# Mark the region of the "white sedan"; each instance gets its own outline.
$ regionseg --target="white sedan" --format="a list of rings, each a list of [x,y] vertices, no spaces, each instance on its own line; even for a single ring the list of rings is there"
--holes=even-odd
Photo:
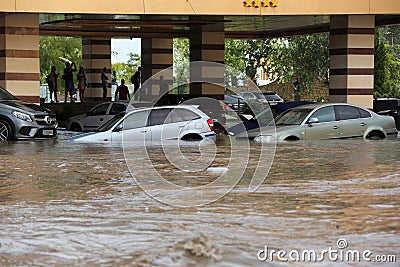
[[[89,112],[72,117],[67,121],[66,128],[67,130],[76,131],[93,131],[119,113],[136,108],[148,105],[147,101],[142,103],[138,102],[120,101],[116,101],[114,102],[106,102],[99,104],[91,109]]]
[[[121,113],[115,116],[110,120],[98,128],[97,132],[87,133],[69,138],[69,140],[80,142],[108,142],[165,140],[196,140],[210,139],[215,141],[216,137],[214,130],[213,120],[195,106],[191,105],[181,105],[177,106],[165,106],[149,108],[136,109],[127,113]]]

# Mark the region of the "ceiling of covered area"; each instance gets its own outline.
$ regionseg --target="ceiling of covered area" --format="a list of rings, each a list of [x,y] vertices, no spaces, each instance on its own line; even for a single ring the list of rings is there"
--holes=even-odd
[[[145,37],[187,37],[189,34],[189,29],[194,26],[212,24],[219,22],[224,22],[225,32],[227,38],[240,38],[251,39],[279,37],[311,33],[324,32],[329,30],[330,15],[326,15],[312,16],[314,15],[294,16],[182,16],[150,15],[106,15],[64,14],[40,14],[40,35],[60,35],[86,37],[136,38]],[[376,15],[376,26],[390,24],[395,24],[400,23],[400,15]]]

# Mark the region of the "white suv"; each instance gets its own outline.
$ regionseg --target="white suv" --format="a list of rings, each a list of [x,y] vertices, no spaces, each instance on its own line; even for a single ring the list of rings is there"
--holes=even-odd
[[[149,108],[136,109],[128,113],[120,113],[98,128],[96,132],[79,135],[71,138],[68,140],[83,142],[111,142],[156,140],[154,141],[167,140],[194,140],[211,139],[215,142],[216,136],[214,129],[213,120],[195,106],[191,105],[181,105],[177,106],[164,106]]]

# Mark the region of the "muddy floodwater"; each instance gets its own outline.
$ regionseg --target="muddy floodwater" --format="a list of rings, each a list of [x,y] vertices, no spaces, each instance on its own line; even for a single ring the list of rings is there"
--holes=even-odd
[[[371,141],[345,140],[330,142],[289,143],[277,145],[275,158],[267,178],[257,192],[249,193],[248,186],[251,173],[257,166],[257,159],[250,160],[243,178],[233,190],[222,198],[207,205],[183,208],[167,205],[153,199],[137,185],[127,164],[121,146],[78,144],[63,139],[67,133],[61,133],[57,141],[14,142],[0,145],[0,266],[310,266],[399,266],[400,258],[400,140]],[[164,171],[172,182],[190,186],[212,181],[212,175],[185,175],[164,163],[165,158],[154,156],[160,172]],[[218,147],[219,162],[216,167],[223,167],[229,155],[229,147],[222,142]],[[134,171],[145,173],[142,156],[139,152],[135,161]],[[185,152],[197,156],[198,147],[190,148]],[[261,147],[252,145],[252,155]]]

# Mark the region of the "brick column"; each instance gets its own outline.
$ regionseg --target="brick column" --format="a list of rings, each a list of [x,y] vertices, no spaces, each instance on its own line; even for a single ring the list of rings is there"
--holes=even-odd
[[[330,88],[329,93],[330,102],[339,102],[350,103],[370,108],[372,108],[373,104],[374,74],[374,39],[375,15],[339,15],[337,16],[331,16],[330,35]]]
[[[103,68],[106,67],[109,80],[108,85],[108,91],[107,98],[111,99],[111,38],[82,38],[82,50],[83,66],[85,70],[89,85],[85,92],[85,98],[98,101],[102,100],[102,94],[101,73]]]
[[[150,99],[155,97],[159,95],[159,86],[158,81],[159,77],[154,77],[154,82],[150,83],[146,81],[154,75],[163,70],[168,69],[168,71],[163,71],[164,80],[170,85],[170,88],[172,88],[173,80],[173,74],[172,70],[173,60],[173,38],[141,38],[141,50],[142,84],[146,83],[148,86],[147,88],[143,88],[141,92],[145,93],[147,95],[143,99]]]
[[[225,35],[224,30],[224,23],[220,22],[216,23],[191,27],[190,32],[190,62],[199,61],[206,61],[224,64]],[[190,88],[192,95],[200,95],[212,97],[218,99],[223,99],[224,93],[224,78],[225,68],[213,65],[208,67],[206,63],[202,68],[195,70],[191,69],[190,78],[191,81],[202,81],[213,82],[211,83],[191,83]],[[207,18],[199,18],[204,20]]]
[[[40,73],[39,50],[39,18],[38,14],[8,14],[0,17],[0,85],[22,100],[29,102],[36,103],[40,103]]]

